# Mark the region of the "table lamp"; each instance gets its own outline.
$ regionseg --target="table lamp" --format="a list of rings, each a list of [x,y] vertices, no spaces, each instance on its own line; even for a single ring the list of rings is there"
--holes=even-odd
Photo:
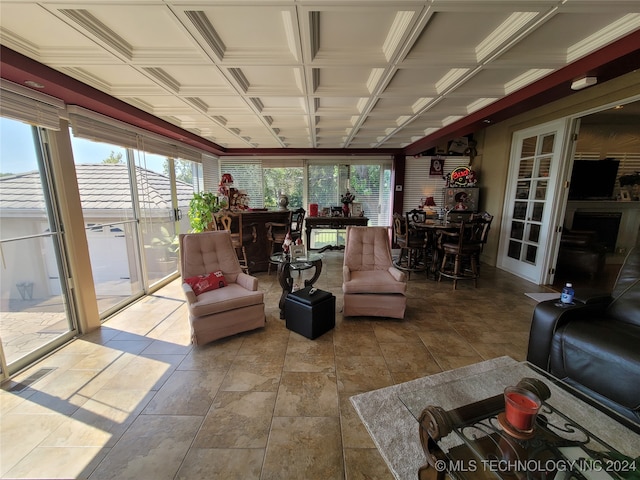
[[[433,195],[428,197],[427,196],[423,206],[423,209],[428,216],[436,216],[437,213],[434,208],[436,205]]]

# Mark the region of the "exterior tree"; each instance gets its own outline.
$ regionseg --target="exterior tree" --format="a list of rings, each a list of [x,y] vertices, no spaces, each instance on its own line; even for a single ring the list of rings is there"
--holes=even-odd
[[[184,182],[188,184],[192,184],[193,180],[193,166],[191,161],[187,160],[174,159],[174,164],[176,179]],[[163,170],[165,175],[169,177],[170,171],[169,172],[170,165],[169,158],[166,158],[163,164]]]
[[[124,164],[124,162],[122,158],[123,156],[121,152],[117,154],[113,151],[111,151],[110,156],[105,159],[101,162],[104,164]]]

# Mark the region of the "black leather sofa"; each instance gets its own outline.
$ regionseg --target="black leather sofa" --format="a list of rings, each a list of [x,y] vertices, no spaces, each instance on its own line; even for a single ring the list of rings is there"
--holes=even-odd
[[[592,398],[619,413],[632,423],[631,428],[640,427],[640,246],[636,246],[628,254],[618,276],[613,291],[609,294],[582,298],[578,290],[574,305],[563,307],[557,306],[557,300],[541,302],[536,306],[533,315],[528,348],[527,360],[577,389],[588,397]]]

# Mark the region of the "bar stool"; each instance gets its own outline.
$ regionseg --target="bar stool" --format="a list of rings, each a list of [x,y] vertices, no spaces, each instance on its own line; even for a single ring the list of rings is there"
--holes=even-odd
[[[477,228],[477,224],[485,223],[484,219],[480,218],[468,222],[462,221],[457,232],[442,231],[438,232],[438,243],[437,248],[442,252],[442,261],[438,273],[438,281],[440,282],[443,276],[453,280],[453,289],[456,290],[458,280],[473,280],[476,288],[479,275],[478,263],[482,245],[481,239],[478,235],[483,229]],[[469,269],[465,268],[467,262],[469,265]]]
[[[397,259],[392,263],[399,269],[406,272],[409,280],[411,272],[426,271],[425,246],[425,234],[414,229],[410,228],[407,216],[398,214],[394,214],[394,243],[400,247],[400,253]]]
[[[219,218],[222,229],[230,232],[233,246],[237,253],[241,268],[243,272],[249,274],[249,267],[245,247],[245,243],[255,243],[257,239],[256,227],[252,224],[243,228],[242,214],[233,214],[229,212],[224,212]],[[232,230],[235,226],[238,230]]]

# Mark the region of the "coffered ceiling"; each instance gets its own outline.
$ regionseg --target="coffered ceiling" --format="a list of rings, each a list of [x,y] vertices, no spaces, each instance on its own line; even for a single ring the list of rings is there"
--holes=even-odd
[[[277,0],[229,0],[225,1],[181,0],[111,0],[57,1],[1,0],[0,5],[0,38],[2,45],[111,96],[226,149],[338,148],[361,149],[402,149],[471,115],[479,115],[491,106],[640,30],[640,1],[636,0]]]

